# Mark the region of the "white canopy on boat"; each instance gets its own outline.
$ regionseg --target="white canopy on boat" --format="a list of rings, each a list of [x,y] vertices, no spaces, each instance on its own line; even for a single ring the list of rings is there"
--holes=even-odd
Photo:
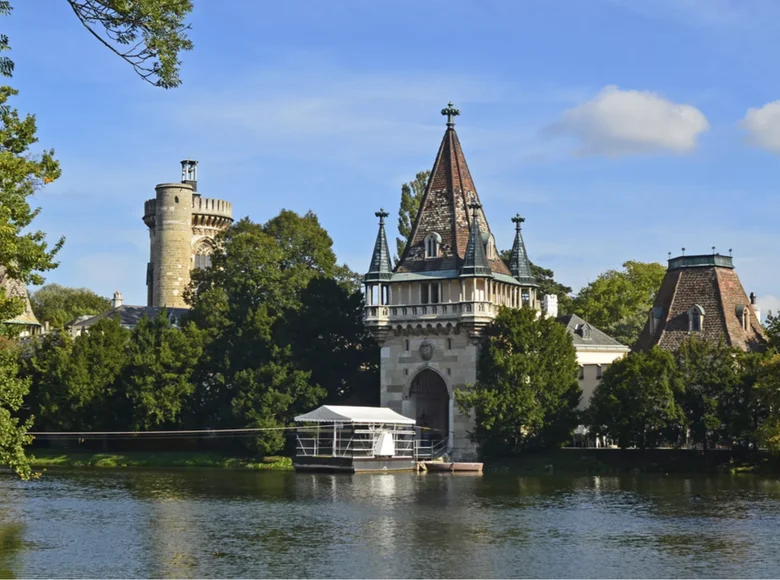
[[[295,422],[317,422],[370,423],[397,424],[416,424],[415,420],[406,417],[388,408],[380,407],[347,406],[329,405],[324,405],[308,413],[295,417]]]

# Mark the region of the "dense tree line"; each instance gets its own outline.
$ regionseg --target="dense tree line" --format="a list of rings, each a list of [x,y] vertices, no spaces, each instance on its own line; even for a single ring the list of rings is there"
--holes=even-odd
[[[33,344],[21,357],[21,376],[32,385],[25,407],[39,429],[80,431],[191,428],[277,428],[289,425],[293,416],[321,402],[375,404],[378,391],[378,352],[362,321],[363,298],[344,266],[337,265],[331,239],[311,212],[301,216],[285,210],[264,225],[242,219],[218,237],[211,269],[195,271],[187,297],[193,308],[180,324],[174,325],[164,311],[154,320],[143,319],[132,331],[122,327],[118,318],[106,318],[75,339],[64,333],[54,333]],[[270,430],[251,441],[251,450],[264,454],[280,450],[285,442],[282,430]]]
[[[679,446],[696,445],[706,450],[718,447],[752,449],[765,446],[774,451],[780,451],[780,359],[775,342],[767,352],[750,353],[716,342],[690,337],[674,353],[655,347],[647,352],[638,352],[614,363],[605,371],[601,384],[595,390],[585,418],[594,436],[604,436],[623,448],[631,447],[646,448],[664,445]]]

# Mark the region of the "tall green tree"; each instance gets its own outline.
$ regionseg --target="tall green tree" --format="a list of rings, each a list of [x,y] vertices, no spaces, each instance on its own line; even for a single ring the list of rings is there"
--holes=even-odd
[[[290,333],[289,340],[300,368],[310,371],[312,381],[327,390],[326,402],[334,404],[345,404],[379,406],[379,348],[363,322],[364,296],[358,291],[351,292],[334,279],[320,278],[311,281],[301,296],[302,307],[288,317],[288,324],[283,327]]]
[[[147,430],[166,427],[172,428],[181,425],[182,415],[189,406],[189,400],[194,392],[193,375],[195,364],[201,357],[203,348],[202,332],[192,322],[188,322],[180,329],[173,326],[164,308],[154,319],[142,318],[133,330],[129,342],[127,360],[122,372],[119,390],[131,409],[128,427],[133,430]]]
[[[419,210],[421,201],[431,172],[427,170],[418,172],[413,180],[402,185],[401,190],[401,198],[398,219],[398,227],[399,237],[396,238],[396,250],[397,252],[396,261],[402,257],[404,251],[409,237],[411,233],[414,221]]]
[[[623,264],[623,270],[609,270],[580,290],[573,300],[572,305],[573,312],[586,320],[623,344],[632,345],[639,336],[647,320],[648,314],[665,274],[665,269],[661,264],[628,261]]]
[[[576,377],[577,368],[576,355],[572,341],[564,326],[549,318],[539,317],[530,309],[502,309],[487,329],[479,361],[477,383],[464,390],[456,391],[456,402],[463,413],[472,413],[475,418],[475,429],[471,436],[478,443],[483,454],[496,456],[516,454],[525,449],[540,447],[556,447],[569,440],[577,421],[576,409],[581,393]]]
[[[676,354],[678,365],[684,385],[684,390],[679,396],[680,405],[686,416],[686,422],[694,442],[702,445],[705,450],[714,446],[720,442],[730,442],[729,434],[731,430],[727,422],[728,412],[735,409],[727,409],[724,404],[737,402],[734,396],[742,383],[742,352],[726,345],[723,341],[717,342],[705,340],[697,337],[689,337],[682,344]]]
[[[774,316],[770,310],[767,315],[764,326],[769,342],[769,347],[775,352],[780,352],[780,313]]]
[[[39,188],[60,176],[60,169],[52,150],[45,150],[37,154],[29,149],[37,142],[35,117],[30,115],[22,117],[8,102],[18,92],[6,85],[0,89],[0,212],[0,282],[5,276],[26,283],[40,284],[44,281],[39,273],[56,267],[54,256],[63,244],[62,239],[49,248],[43,232],[34,229],[32,223],[39,211],[30,206],[29,199]],[[26,434],[27,424],[18,420],[19,405],[29,386],[28,382],[17,376],[18,367],[13,355],[6,351],[0,355],[0,464],[8,465],[23,477],[30,477],[31,471],[24,457],[23,447],[29,440]],[[0,333],[10,336],[15,332],[11,325],[1,323],[24,312],[23,298],[8,295],[0,284]],[[7,43],[7,39],[0,38],[0,44]],[[8,68],[7,62],[1,69]]]
[[[656,446],[664,441],[675,440],[679,437],[685,423],[685,415],[675,399],[684,391],[684,384],[673,355],[656,347],[645,353],[632,353],[628,357],[615,361],[607,370],[593,393],[587,413],[587,419],[593,434],[605,436],[618,443],[621,448],[638,447],[643,449]]]
[[[24,373],[36,383],[30,399],[36,418],[36,424],[48,429],[81,431],[104,430],[115,430],[126,427],[129,423],[130,409],[118,383],[127,363],[130,331],[121,326],[118,317],[99,320],[88,332],[72,340],[63,333],[45,338],[29,358]]]
[[[106,298],[99,296],[89,289],[83,288],[70,288],[53,283],[45,285],[33,293],[30,298],[34,313],[40,322],[49,322],[53,328],[61,329],[69,322],[80,316],[87,315],[95,315],[105,312],[111,308],[111,302]]]
[[[296,412],[310,408],[325,396],[325,390],[311,381],[311,373],[301,369],[289,342],[282,339],[291,312],[301,308],[301,292],[319,275],[334,274],[335,260],[328,235],[319,227],[314,214],[301,217],[288,212],[262,225],[243,219],[221,234],[209,269],[196,271],[188,298],[193,303],[193,318],[205,334],[204,353],[196,372],[195,391],[196,420],[203,426],[280,428],[288,425]],[[256,438],[257,450],[266,454],[277,450],[284,444],[281,431],[269,431]]]

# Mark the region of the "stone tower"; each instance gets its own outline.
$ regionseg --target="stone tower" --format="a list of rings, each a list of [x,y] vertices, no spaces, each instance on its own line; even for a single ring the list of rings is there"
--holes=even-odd
[[[698,336],[708,340],[724,340],[726,344],[747,351],[762,350],[766,348],[766,337],[757,314],[754,295],[747,296],[735,271],[732,257],[718,254],[713,254],[681,256],[669,259],[667,271],[657,294],[644,329],[634,346],[634,350],[648,350],[655,345],[673,351],[678,349],[688,336]]]
[[[365,322],[381,346],[380,373],[381,404],[417,420],[419,425],[427,427],[456,460],[474,457],[477,451],[467,435],[473,426],[472,418],[459,412],[454,401],[454,391],[475,383],[481,332],[495,317],[500,306],[539,308],[536,294],[537,284],[532,275],[520,229],[523,219],[515,216],[516,234],[509,269],[501,260],[454,128],[454,117],[460,113],[450,105],[441,112],[448,118],[447,127],[404,252],[395,268],[391,265],[384,224],[387,213],[382,210],[376,214],[379,219],[379,229],[369,270],[364,278],[366,295]]]
[[[156,198],[145,201],[143,221],[148,226],[150,235],[150,260],[147,267],[147,306],[187,307],[182,294],[190,282],[190,274],[193,268],[204,268],[210,266],[210,256],[214,248],[214,238],[219,232],[228,228],[232,222],[232,203],[223,200],[202,197],[197,190],[197,161],[187,159],[182,161],[182,183],[167,183],[156,185]]]

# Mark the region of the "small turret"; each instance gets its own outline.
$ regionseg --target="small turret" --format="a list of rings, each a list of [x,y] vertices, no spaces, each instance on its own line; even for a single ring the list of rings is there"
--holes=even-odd
[[[516,231],[515,239],[511,253],[509,266],[512,276],[522,284],[531,285],[536,285],[536,280],[532,274],[530,262],[528,258],[521,231],[521,227],[525,219],[518,214],[512,218],[512,222],[515,223]]]
[[[471,202],[468,207],[473,210],[471,228],[460,276],[481,276],[492,277],[493,273],[487,260],[486,254],[479,225],[479,215],[478,211],[482,206],[476,202]]]
[[[190,184],[193,189],[194,195],[198,196],[197,191],[197,169],[198,161],[194,160],[186,159],[181,161],[182,171],[182,183]]]
[[[384,226],[385,222],[385,218],[389,215],[385,210],[381,209],[374,214],[379,220],[379,229],[368,273],[365,276],[365,282],[373,281],[388,280],[392,277],[392,267],[390,261],[390,255]]]

